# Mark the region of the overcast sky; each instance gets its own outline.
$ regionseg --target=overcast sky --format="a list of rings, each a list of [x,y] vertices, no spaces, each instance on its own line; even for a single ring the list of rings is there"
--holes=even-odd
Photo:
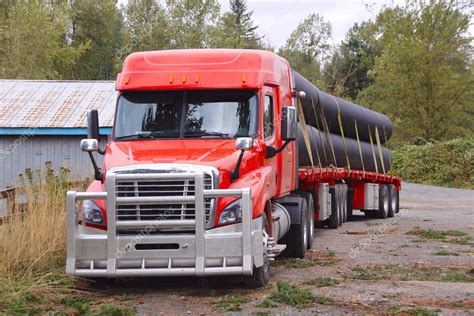
[[[404,4],[406,0],[247,0],[248,9],[253,12],[253,19],[258,28],[259,34],[265,37],[266,42],[277,48],[285,44],[285,41],[301,21],[311,13],[318,13],[332,24],[333,32],[333,36],[332,43],[337,44],[344,39],[345,35],[349,29],[354,23],[374,19],[379,11],[385,6],[393,6],[399,4]],[[229,0],[218,0],[221,5],[221,12],[225,12],[229,10]],[[470,34],[474,34],[474,23],[471,23]],[[126,4],[128,0],[119,0],[119,4]]]
[[[404,0],[248,0],[247,5],[249,10],[253,11],[253,17],[255,24],[259,26],[259,34],[265,36],[266,41],[269,41],[272,46],[279,47],[283,45],[288,37],[301,21],[311,13],[318,13],[331,23],[333,28],[333,43],[339,43],[344,37],[349,28],[356,22],[361,22],[366,20],[373,19],[383,6],[389,6],[404,3]],[[229,7],[229,0],[218,0],[221,4],[223,12],[228,11]]]

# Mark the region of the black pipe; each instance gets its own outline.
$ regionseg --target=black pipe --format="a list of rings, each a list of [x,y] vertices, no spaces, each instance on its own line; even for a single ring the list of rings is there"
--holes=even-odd
[[[326,93],[319,90],[311,83],[298,73],[293,70],[293,75],[295,83],[295,90],[306,92],[306,97],[301,101],[306,123],[322,131],[328,132],[333,134],[342,135],[346,138],[350,138],[357,139],[356,124],[359,138],[359,141],[370,142],[371,137],[374,144],[376,141],[376,134],[378,133],[380,143],[386,143],[392,135],[393,127],[391,121],[387,116]],[[339,124],[339,112],[340,114],[340,120],[342,124]]]
[[[373,144],[365,142],[360,142],[360,151],[358,141],[350,138],[345,138],[336,134],[326,134],[311,126],[307,125],[308,137],[315,166],[327,167],[331,166],[338,167],[346,167],[357,170],[374,171],[381,173],[387,173],[391,167],[391,155],[387,147],[381,146],[383,165],[380,158],[379,147],[376,143]],[[299,166],[311,166],[311,162],[307,148],[304,139],[301,125],[300,125],[297,138],[298,144]]]

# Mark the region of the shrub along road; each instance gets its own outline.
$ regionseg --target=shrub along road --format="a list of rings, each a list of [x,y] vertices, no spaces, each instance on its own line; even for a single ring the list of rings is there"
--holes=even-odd
[[[362,213],[356,212],[353,221],[346,223],[337,230],[322,228],[315,230],[315,245],[305,259],[299,260],[279,258],[273,265],[271,283],[263,290],[250,290],[234,279],[212,279],[204,280],[171,278],[121,281],[110,286],[94,286],[115,303],[132,307],[140,314],[220,314],[225,311],[260,312],[279,313],[283,311],[298,313],[338,313],[347,312],[356,314],[377,313],[407,313],[474,312],[474,191],[433,187],[424,185],[404,184],[401,196],[401,208],[400,216],[388,220],[365,219]]]

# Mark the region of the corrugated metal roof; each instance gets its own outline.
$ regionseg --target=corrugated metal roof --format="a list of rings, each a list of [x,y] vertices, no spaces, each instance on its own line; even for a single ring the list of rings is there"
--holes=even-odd
[[[115,81],[45,81],[23,80],[0,80],[0,128],[74,128],[87,126],[87,112],[92,109],[98,109],[100,125],[104,127],[111,127],[113,123],[113,117],[115,109],[116,100]]]

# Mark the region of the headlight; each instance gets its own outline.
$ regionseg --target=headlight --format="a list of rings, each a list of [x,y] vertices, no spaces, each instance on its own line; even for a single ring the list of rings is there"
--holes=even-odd
[[[242,200],[238,199],[227,206],[220,214],[218,224],[221,225],[236,223],[238,223],[242,221]]]
[[[84,200],[83,203],[82,216],[82,220],[86,223],[103,226],[105,224],[104,221],[104,217],[100,208],[91,200]]]

